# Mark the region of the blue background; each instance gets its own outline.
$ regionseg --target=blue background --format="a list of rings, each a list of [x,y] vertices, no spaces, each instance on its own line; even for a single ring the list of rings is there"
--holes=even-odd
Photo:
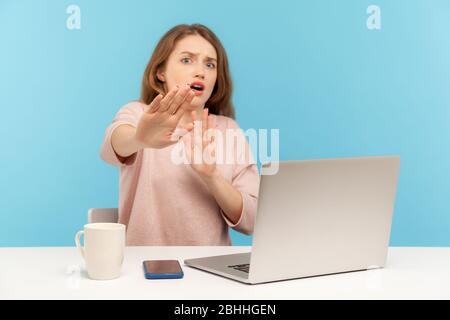
[[[0,31],[1,181],[0,246],[73,246],[74,233],[83,227],[89,207],[118,207],[118,169],[101,162],[99,150],[105,129],[118,109],[130,100],[138,98],[143,71],[157,41],[171,27],[180,23],[204,23],[218,35],[228,52],[235,89],[233,97],[237,112],[237,120],[243,128],[280,128],[280,156],[282,160],[374,155],[399,154],[402,162],[391,239],[392,246],[450,246],[450,220],[448,200],[450,193],[450,107],[450,1],[445,1],[270,1],[80,1],[0,1]],[[381,7],[382,30],[368,30],[366,8],[373,3]],[[81,30],[68,30],[66,9],[72,3],[81,8]],[[249,245],[251,238],[232,232],[233,244]]]

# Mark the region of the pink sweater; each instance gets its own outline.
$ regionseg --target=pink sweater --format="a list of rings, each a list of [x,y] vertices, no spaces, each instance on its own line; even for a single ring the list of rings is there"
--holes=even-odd
[[[250,156],[249,161],[236,161],[217,164],[217,168],[228,181],[242,194],[243,208],[240,219],[236,224],[232,224],[226,217],[214,198],[198,175],[189,164],[177,164],[172,161],[171,153],[177,144],[182,144],[182,140],[175,144],[162,149],[144,149],[127,158],[123,164],[119,159],[111,146],[111,137],[114,130],[120,125],[129,124],[136,127],[144,109],[144,105],[138,102],[130,102],[120,109],[106,131],[100,154],[103,160],[120,168],[119,223],[127,225],[127,245],[232,245],[228,231],[229,227],[246,234],[252,234],[256,214],[259,183],[258,169],[251,155],[251,151],[242,131],[234,120],[228,117],[214,115],[217,129],[226,136],[225,130],[233,129],[244,139],[245,149]],[[242,156],[239,147],[227,149],[224,143],[223,148],[235,153],[231,158],[236,159]],[[190,138],[192,132],[185,135],[182,139]]]

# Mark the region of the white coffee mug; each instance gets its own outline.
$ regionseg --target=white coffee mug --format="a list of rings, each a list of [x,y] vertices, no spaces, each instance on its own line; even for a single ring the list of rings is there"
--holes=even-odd
[[[116,223],[92,223],[84,225],[84,230],[76,233],[75,240],[76,245],[84,259],[89,278],[96,280],[108,280],[118,278],[121,272],[121,267],[123,262],[125,245],[125,225]],[[80,237],[84,233],[84,248],[80,243]]]

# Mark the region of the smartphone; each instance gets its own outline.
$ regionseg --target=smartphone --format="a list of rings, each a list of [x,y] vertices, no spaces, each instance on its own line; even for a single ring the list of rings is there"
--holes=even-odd
[[[145,276],[146,279],[176,279],[183,278],[184,274],[178,261],[179,260],[145,260],[143,264]]]

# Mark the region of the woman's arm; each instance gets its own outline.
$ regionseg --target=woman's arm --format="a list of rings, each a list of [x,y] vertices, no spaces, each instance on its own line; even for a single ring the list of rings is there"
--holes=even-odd
[[[142,148],[141,144],[137,142],[135,138],[136,132],[136,128],[131,125],[125,124],[117,127],[113,132],[111,138],[111,143],[113,148],[117,155],[123,158],[126,158],[132,155],[138,151]]]
[[[241,193],[232,186],[223,176],[217,169],[214,174],[209,177],[202,177],[203,182],[204,181],[220,207],[226,216],[233,224],[237,224],[240,219],[243,207],[243,201]]]
[[[215,152],[216,149],[214,136],[207,137],[206,130],[214,130],[215,126],[214,118],[208,115],[209,111],[206,107],[202,112],[201,121],[196,121],[197,116],[195,111],[191,112],[192,119],[197,129],[194,129],[194,138],[187,135],[188,139],[184,140],[186,153],[192,168],[198,173],[200,177],[205,183],[221,209],[223,213],[230,222],[235,226],[241,219],[241,215],[243,211],[244,203],[243,194],[228,181],[225,178],[218,169],[216,165]],[[203,160],[197,163],[195,154]]]
[[[129,157],[141,149],[146,148],[161,148],[166,147],[177,142],[176,140],[170,140],[170,133],[174,131],[178,123],[185,112],[185,110],[182,106],[190,103],[195,95],[188,85],[179,88],[175,87],[163,97],[162,95],[157,96],[146,108],[147,109],[142,115],[137,124],[137,127],[127,124],[121,125],[116,128],[112,134],[111,139],[112,146],[117,155],[123,158]],[[193,127],[193,123],[187,123],[183,128],[189,132]]]

